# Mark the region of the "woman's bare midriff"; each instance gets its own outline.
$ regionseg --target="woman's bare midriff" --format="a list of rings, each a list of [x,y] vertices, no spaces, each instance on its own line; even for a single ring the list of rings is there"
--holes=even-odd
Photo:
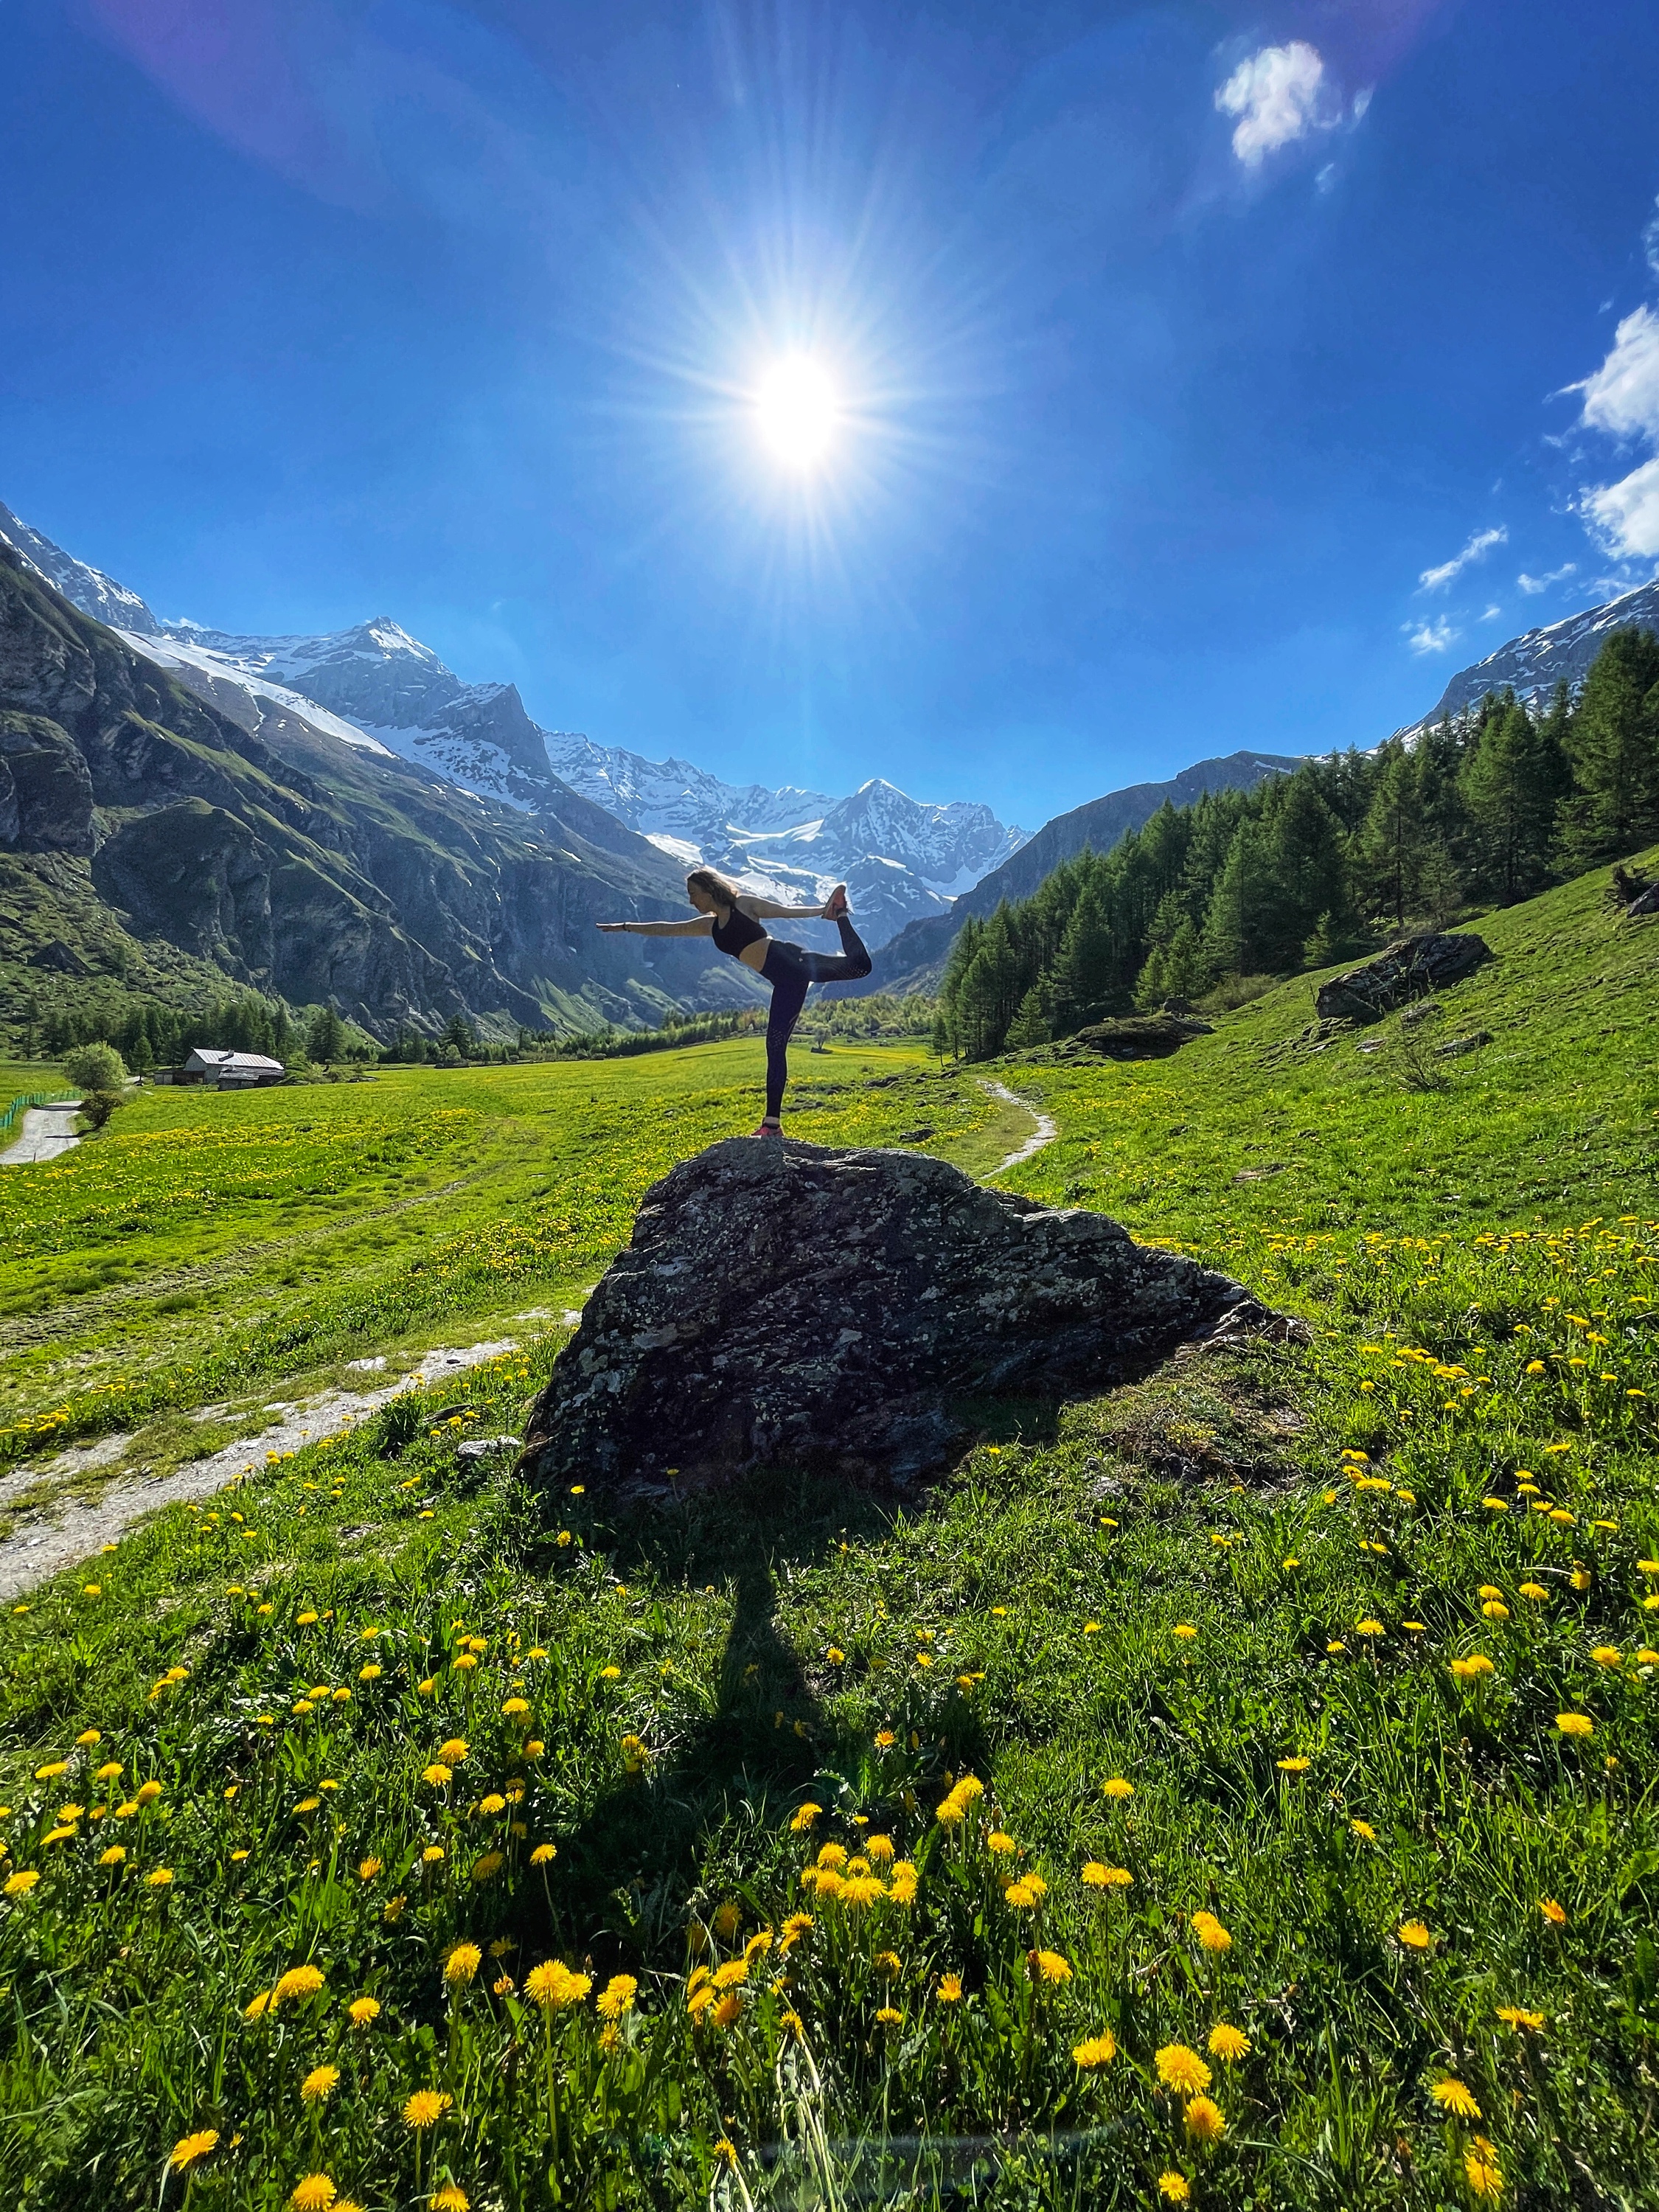
[[[737,956],[742,963],[748,965],[757,974],[763,971],[770,941],[769,937],[743,945]]]

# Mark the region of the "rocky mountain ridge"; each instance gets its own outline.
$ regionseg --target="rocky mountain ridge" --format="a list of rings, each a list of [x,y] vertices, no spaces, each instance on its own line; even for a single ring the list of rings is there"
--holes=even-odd
[[[513,684],[466,684],[387,615],[324,636],[247,636],[155,616],[143,599],[0,508],[0,532],[81,611],[105,621],[188,688],[246,721],[248,700],[265,701],[349,744],[398,756],[477,796],[529,812],[565,811],[571,791],[657,844],[681,869],[713,865],[763,896],[800,904],[822,902],[836,883],[847,882],[866,941],[879,946],[915,917],[947,912],[951,899],[1020,847],[1026,833],[1006,827],[981,804],[918,802],[879,779],[843,799],[794,787],[736,787],[678,757],[659,761],[536,724]]]
[[[1431,713],[1395,734],[1407,739],[1478,702],[1488,692],[1512,689],[1523,702],[1535,705],[1564,680],[1574,688],[1582,682],[1611,630],[1632,625],[1659,632],[1659,581],[1654,581],[1547,626],[1539,627],[1504,644],[1484,659],[1453,675]]]
[[[351,744],[269,696],[249,690],[226,702],[199,696],[120,634],[77,611],[13,546],[0,544],[0,876],[17,875],[20,910],[34,875],[97,907],[137,944],[160,943],[237,982],[303,1004],[328,1003],[383,1038],[404,1021],[428,1030],[458,1012],[499,1027],[653,1023],[678,1007],[752,1004],[762,990],[746,971],[699,940],[655,942],[595,932],[597,919],[671,917],[684,910],[681,874],[669,857],[571,791],[536,816],[467,793],[383,750]],[[8,945],[0,962],[32,957]]]

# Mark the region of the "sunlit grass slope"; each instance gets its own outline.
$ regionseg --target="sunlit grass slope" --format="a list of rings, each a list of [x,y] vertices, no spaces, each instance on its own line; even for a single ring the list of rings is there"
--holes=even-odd
[[[526,1309],[582,1294],[626,1237],[641,1194],[679,1157],[754,1126],[760,1044],[747,1039],[638,1060],[460,1070],[386,1069],[371,1081],[224,1095],[149,1089],[98,1138],[47,1166],[0,1176],[0,1461],[72,1437],[395,1344],[483,1337]],[[973,1133],[995,1110],[979,1083],[962,1073],[929,1070],[919,1048],[837,1047],[826,1055],[799,1054],[792,1131],[824,1142],[880,1144],[913,1134],[923,1119],[937,1145]]]
[[[1049,1101],[1065,1139],[1014,1178],[1121,1212],[1140,1234],[1220,1257],[1310,1323],[1310,1341],[1189,1356],[1145,1384],[990,1438],[918,1506],[782,1473],[646,1513],[582,1486],[540,1502],[457,1442],[516,1429],[551,1354],[546,1340],[196,1509],[172,1510],[0,1624],[6,1875],[0,1900],[0,2178],[21,2205],[595,2205],[1315,2206],[1645,2205],[1659,2200],[1652,2118],[1659,2010],[1659,1825],[1652,1804],[1659,1625],[1651,995],[1659,930],[1617,932],[1578,887],[1483,925],[1500,963],[1449,996],[1431,1037],[1493,1033],[1428,1093],[1409,1047],[1291,1051],[1311,1012],[1305,983],[1268,997],[1166,1064],[993,1071]],[[715,1131],[696,1085],[653,1060],[578,1073],[656,1162]],[[902,1080],[824,1103],[864,1136],[945,1126]],[[577,1137],[574,1116],[557,1170],[649,1179],[620,1137]],[[471,1139],[416,1170],[457,1178],[487,1152]]]

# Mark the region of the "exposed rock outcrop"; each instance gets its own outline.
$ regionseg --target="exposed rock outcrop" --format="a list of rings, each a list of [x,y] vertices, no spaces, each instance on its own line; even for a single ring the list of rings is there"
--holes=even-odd
[[[1316,996],[1316,1012],[1321,1018],[1373,1022],[1402,1006],[1461,981],[1493,957],[1486,941],[1471,933],[1425,933],[1401,939],[1370,960],[1322,985]]]
[[[606,1272],[531,1414],[523,1468],[539,1486],[603,1482],[627,1488],[708,1482],[756,1465],[812,1465],[904,1480],[945,1467],[975,1434],[974,1401],[1059,1399],[1098,1390],[1150,1367],[1184,1340],[1286,1326],[1236,1283],[1187,1259],[1137,1245],[1115,1221],[985,1188],[948,1164],[916,1154],[732,1139],[682,1163],[644,1196],[629,1245]]]

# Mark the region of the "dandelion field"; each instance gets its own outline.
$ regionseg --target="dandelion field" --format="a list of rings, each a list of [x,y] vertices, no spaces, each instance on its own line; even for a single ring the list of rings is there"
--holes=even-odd
[[[528,1498],[503,1455],[463,1460],[457,1442],[516,1430],[554,1352],[553,1335],[194,1508],[172,1507],[1,1620],[0,2177],[26,2206],[1643,2206],[1658,2201],[1659,1861],[1651,1702],[1659,1657],[1659,1193],[1641,1148],[1659,934],[1601,941],[1573,885],[1492,922],[1516,948],[1464,992],[1513,1060],[1458,1062],[1445,1092],[1419,1094],[1355,1054],[1297,1054],[1307,994],[1275,994],[1157,1067],[1017,1067],[1063,1132],[1017,1179],[1054,1195],[1092,1174],[1137,1234],[1212,1255],[1309,1322],[1310,1341],[1188,1355],[1143,1383],[992,1435],[920,1504],[781,1473],[647,1513],[587,1491]],[[1500,1031],[1498,1001],[1613,969],[1647,959],[1595,1051],[1534,1017]],[[1307,1166],[1235,1185],[1247,1129],[1321,1116]],[[1550,1115],[1573,1207],[1518,1197]],[[1350,1136],[1374,1146],[1384,1198],[1368,1213]],[[1413,1143],[1457,1165],[1455,1185],[1401,1171]],[[1171,1167],[1151,1138],[1184,1118],[1194,1135]],[[870,1116],[917,1115],[869,1091]]]

